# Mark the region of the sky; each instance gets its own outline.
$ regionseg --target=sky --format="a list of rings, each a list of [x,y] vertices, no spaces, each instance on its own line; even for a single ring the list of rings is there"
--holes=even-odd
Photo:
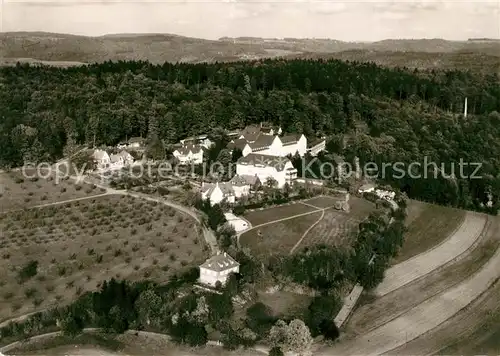
[[[168,33],[210,39],[215,39],[225,36],[233,37],[242,36],[268,37],[327,38],[348,41],[374,41],[391,38],[442,38],[450,40],[463,40],[481,37],[500,38],[500,0],[470,1],[457,0],[451,1],[436,0],[432,1],[414,0],[392,1],[346,1],[274,0],[270,1],[254,0],[148,0],[142,1],[120,0],[29,0],[2,0],[0,31],[40,31],[95,36],[113,33]]]

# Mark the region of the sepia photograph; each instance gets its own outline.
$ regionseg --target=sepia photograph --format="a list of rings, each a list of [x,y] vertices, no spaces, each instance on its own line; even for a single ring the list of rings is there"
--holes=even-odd
[[[0,0],[0,356],[251,356],[500,355],[500,0]]]

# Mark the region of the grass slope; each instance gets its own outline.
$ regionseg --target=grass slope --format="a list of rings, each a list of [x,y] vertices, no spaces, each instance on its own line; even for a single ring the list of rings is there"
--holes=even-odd
[[[428,250],[445,240],[456,229],[460,226],[465,216],[465,211],[436,205],[415,201],[410,201],[408,208],[408,230],[405,235],[405,242],[399,253],[393,260],[393,264],[399,263]]]

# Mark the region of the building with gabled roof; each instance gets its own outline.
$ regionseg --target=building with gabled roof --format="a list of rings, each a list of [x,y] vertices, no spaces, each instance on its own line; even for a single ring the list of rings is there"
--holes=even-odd
[[[95,149],[93,153],[93,159],[96,164],[97,169],[102,170],[108,169],[110,167],[111,163],[111,159],[109,155],[106,151],[98,149]]]
[[[241,197],[249,195],[252,190],[256,190],[261,184],[260,180],[257,175],[252,176],[248,175],[240,175],[236,174],[230,181],[234,191],[236,199]]]
[[[201,189],[202,199],[204,200],[209,199],[211,205],[219,204],[223,201],[227,201],[229,203],[235,203],[235,192],[233,187],[231,183],[227,182],[216,182],[215,184],[211,183],[207,183],[203,182]]]
[[[285,157],[251,153],[244,157],[242,157],[237,161],[236,174],[242,176],[246,175],[253,176],[257,176],[262,184],[265,184],[269,178],[273,178],[277,183],[277,188],[282,188],[286,183],[291,184],[297,177],[297,171],[293,166],[290,160]]]
[[[176,159],[178,159],[181,164],[186,164],[190,163],[195,164],[199,164],[203,163],[203,146],[191,144],[188,144],[174,150],[173,154]]]
[[[239,273],[239,263],[235,260],[228,254],[225,252],[221,253],[219,252],[215,255],[205,261],[200,267],[200,276],[199,280],[201,284],[204,284],[212,287],[216,286],[218,282],[222,285],[225,285],[231,273]]]

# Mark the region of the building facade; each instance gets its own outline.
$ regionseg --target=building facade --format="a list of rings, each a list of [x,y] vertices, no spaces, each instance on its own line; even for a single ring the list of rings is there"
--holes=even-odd
[[[179,160],[180,164],[199,164],[203,163],[203,147],[200,145],[195,145],[189,144],[177,149],[173,153],[174,157]]]
[[[200,283],[208,286],[215,287],[219,281],[222,286],[225,285],[231,273],[239,273],[239,263],[237,262],[230,256],[224,252],[216,255],[210,258],[206,261],[200,266],[200,275],[199,279]]]
[[[252,153],[239,159],[236,168],[236,173],[241,176],[246,175],[253,176],[257,176],[262,184],[265,185],[270,177],[271,178],[276,181],[277,188],[282,188],[286,183],[291,184],[297,179],[297,171],[293,166],[290,160],[286,157],[272,156]]]
[[[219,204],[224,201],[226,201],[229,203],[235,203],[235,192],[231,183],[228,182],[224,183],[220,183],[218,182],[214,184],[210,183],[204,183],[203,181],[201,191],[203,200],[209,199],[211,205]]]

